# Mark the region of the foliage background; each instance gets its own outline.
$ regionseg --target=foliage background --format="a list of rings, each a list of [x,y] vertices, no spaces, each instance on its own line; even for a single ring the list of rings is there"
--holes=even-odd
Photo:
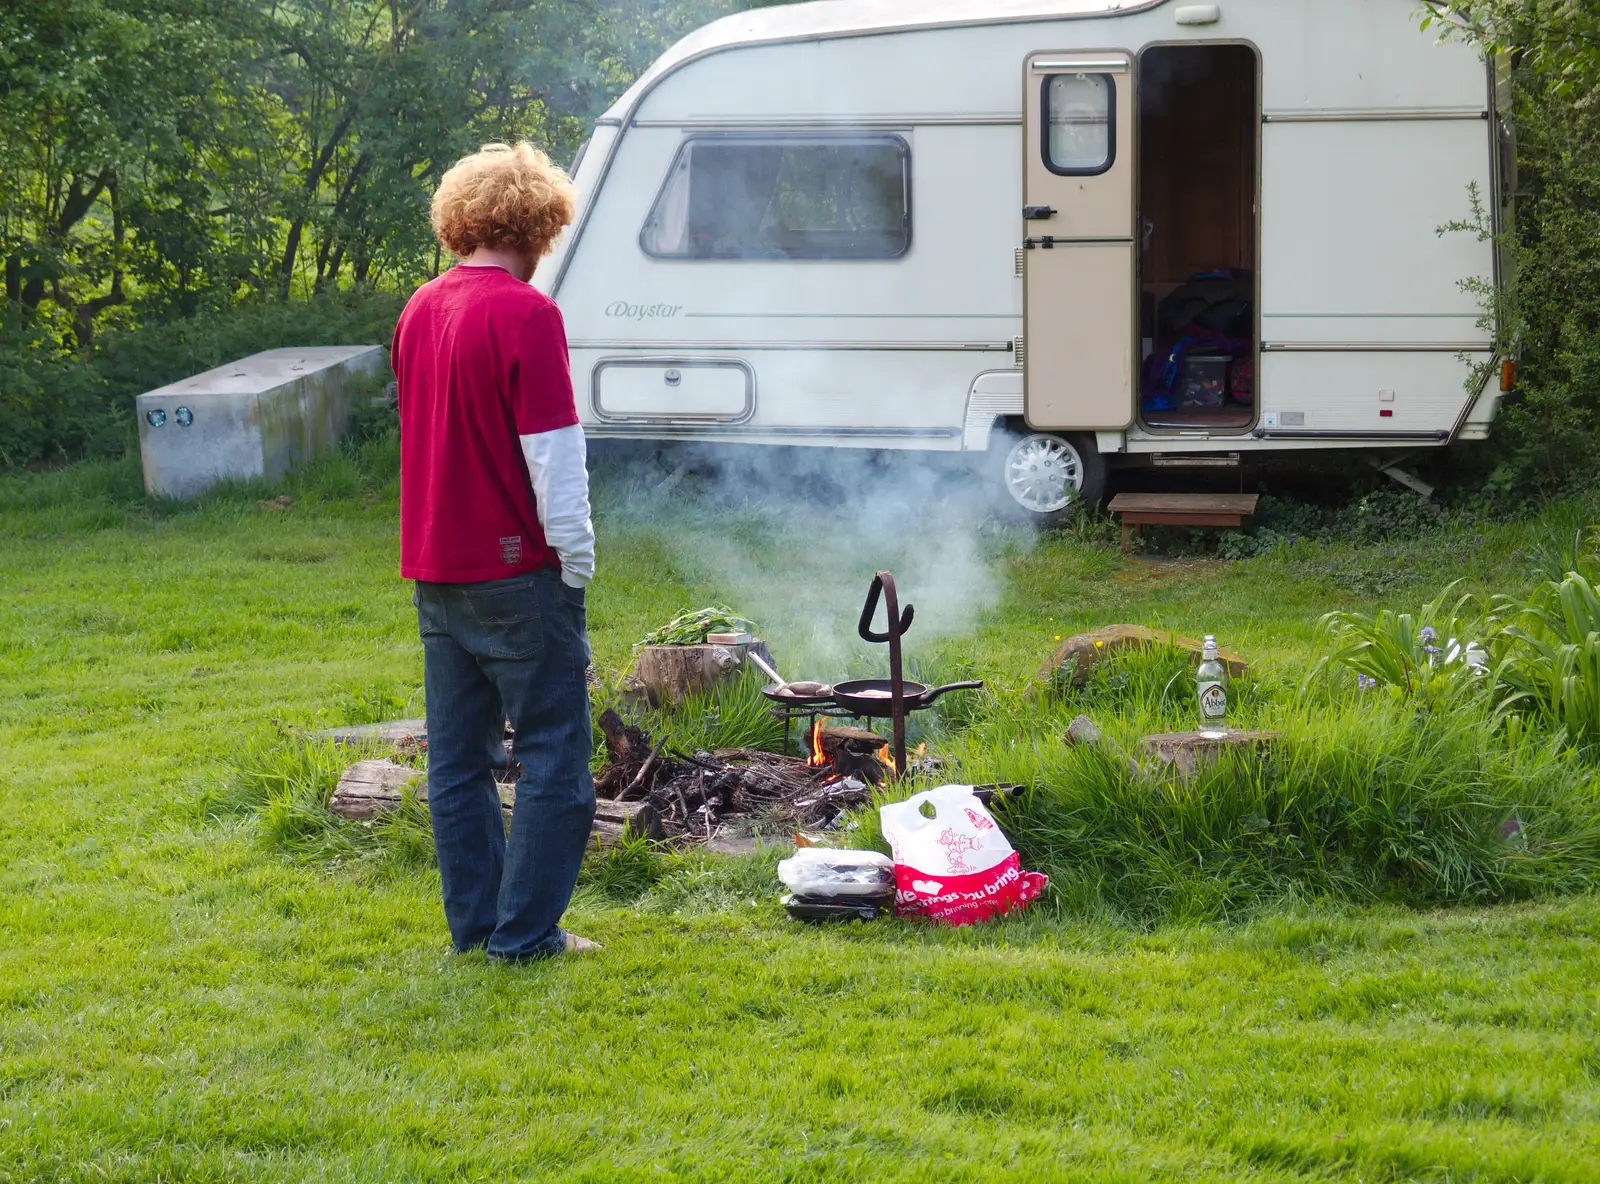
[[[669,43],[699,24],[750,4],[741,0],[192,0],[14,0],[0,8],[0,261],[6,300],[0,318],[0,468],[123,452],[132,444],[132,395],[254,348],[386,338],[398,299],[442,265],[425,217],[429,193],[444,167],[485,141],[528,137],[563,161],[572,159],[592,119]],[[1482,294],[1505,344],[1521,356],[1521,379],[1490,442],[1455,458],[1458,489],[1506,506],[1591,485],[1600,473],[1600,8],[1589,0],[1422,0],[1418,18],[1443,37],[1471,39],[1501,62],[1510,86],[1515,168],[1506,173],[1512,216],[1501,225],[1507,284]]]
[[[231,357],[280,344],[387,340],[398,298],[442,266],[426,217],[429,195],[443,169],[484,142],[529,138],[562,162],[571,161],[592,119],[666,46],[696,25],[743,6],[738,0],[12,0],[0,8],[0,258],[6,302],[0,325],[0,468],[60,457],[118,454],[131,443],[131,395]]]
[[[1510,122],[1514,131],[1514,165],[1506,177],[1513,215],[1502,229],[1503,258],[1508,265],[1501,293],[1485,293],[1505,345],[1520,357],[1518,391],[1506,404],[1480,468],[1488,493],[1503,501],[1589,487],[1600,471],[1600,293],[1600,8],[1590,0],[1486,0],[1465,4],[1430,1],[1424,4],[1424,23],[1444,38],[1468,38],[1498,59],[1511,85]]]

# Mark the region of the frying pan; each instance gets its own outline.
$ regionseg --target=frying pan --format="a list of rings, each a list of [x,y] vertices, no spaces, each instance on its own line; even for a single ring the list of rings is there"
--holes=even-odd
[[[824,707],[834,704],[832,689],[824,684],[786,683],[782,685],[772,685],[764,688],[763,693],[765,697],[774,702],[793,707]],[[798,688],[808,688],[812,686],[820,687],[818,691],[810,693]]]
[[[851,680],[833,686],[833,700],[842,709],[867,717],[888,718],[893,716],[893,680],[889,679]],[[932,688],[918,682],[903,681],[904,710],[909,712],[928,708],[941,696],[949,691],[980,689],[985,685],[982,681],[963,681]]]

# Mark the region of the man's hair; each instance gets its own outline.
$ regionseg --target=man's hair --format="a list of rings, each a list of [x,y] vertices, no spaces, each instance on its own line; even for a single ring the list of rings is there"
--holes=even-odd
[[[445,172],[431,202],[432,225],[441,244],[458,257],[464,257],[480,246],[509,246],[542,257],[575,214],[574,190],[566,173],[553,164],[546,153],[525,141],[513,146],[495,142],[464,158]]]

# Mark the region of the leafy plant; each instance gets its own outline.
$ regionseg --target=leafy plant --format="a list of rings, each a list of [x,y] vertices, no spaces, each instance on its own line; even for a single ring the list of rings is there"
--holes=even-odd
[[[1560,580],[1548,580],[1526,601],[1504,596],[1495,599],[1495,613],[1504,624],[1504,655],[1495,672],[1506,693],[1506,707],[1530,706],[1575,741],[1592,742],[1600,737],[1600,592],[1588,577],[1573,570]]]
[[[1450,706],[1479,687],[1471,675],[1485,669],[1488,653],[1473,638],[1483,630],[1483,616],[1474,597],[1465,595],[1448,602],[1458,584],[1452,584],[1435,600],[1424,605],[1419,613],[1397,613],[1386,609],[1370,614],[1344,611],[1326,614],[1319,623],[1333,650],[1317,660],[1301,689],[1306,690],[1339,669],[1354,674],[1361,689],[1383,689],[1394,698],[1417,701],[1433,708]]]
[[[640,642],[638,646],[683,645],[702,644],[710,633],[737,632],[755,633],[756,627],[753,622],[734,613],[732,609],[721,605],[682,612],[665,625],[649,634]]]

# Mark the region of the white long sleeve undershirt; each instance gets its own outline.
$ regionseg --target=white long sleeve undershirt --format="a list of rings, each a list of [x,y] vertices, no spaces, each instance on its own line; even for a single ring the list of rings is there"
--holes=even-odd
[[[574,588],[584,588],[595,575],[595,535],[591,519],[585,437],[579,424],[550,431],[519,436],[536,501],[537,513],[548,545],[556,552],[561,564],[563,582]]]

